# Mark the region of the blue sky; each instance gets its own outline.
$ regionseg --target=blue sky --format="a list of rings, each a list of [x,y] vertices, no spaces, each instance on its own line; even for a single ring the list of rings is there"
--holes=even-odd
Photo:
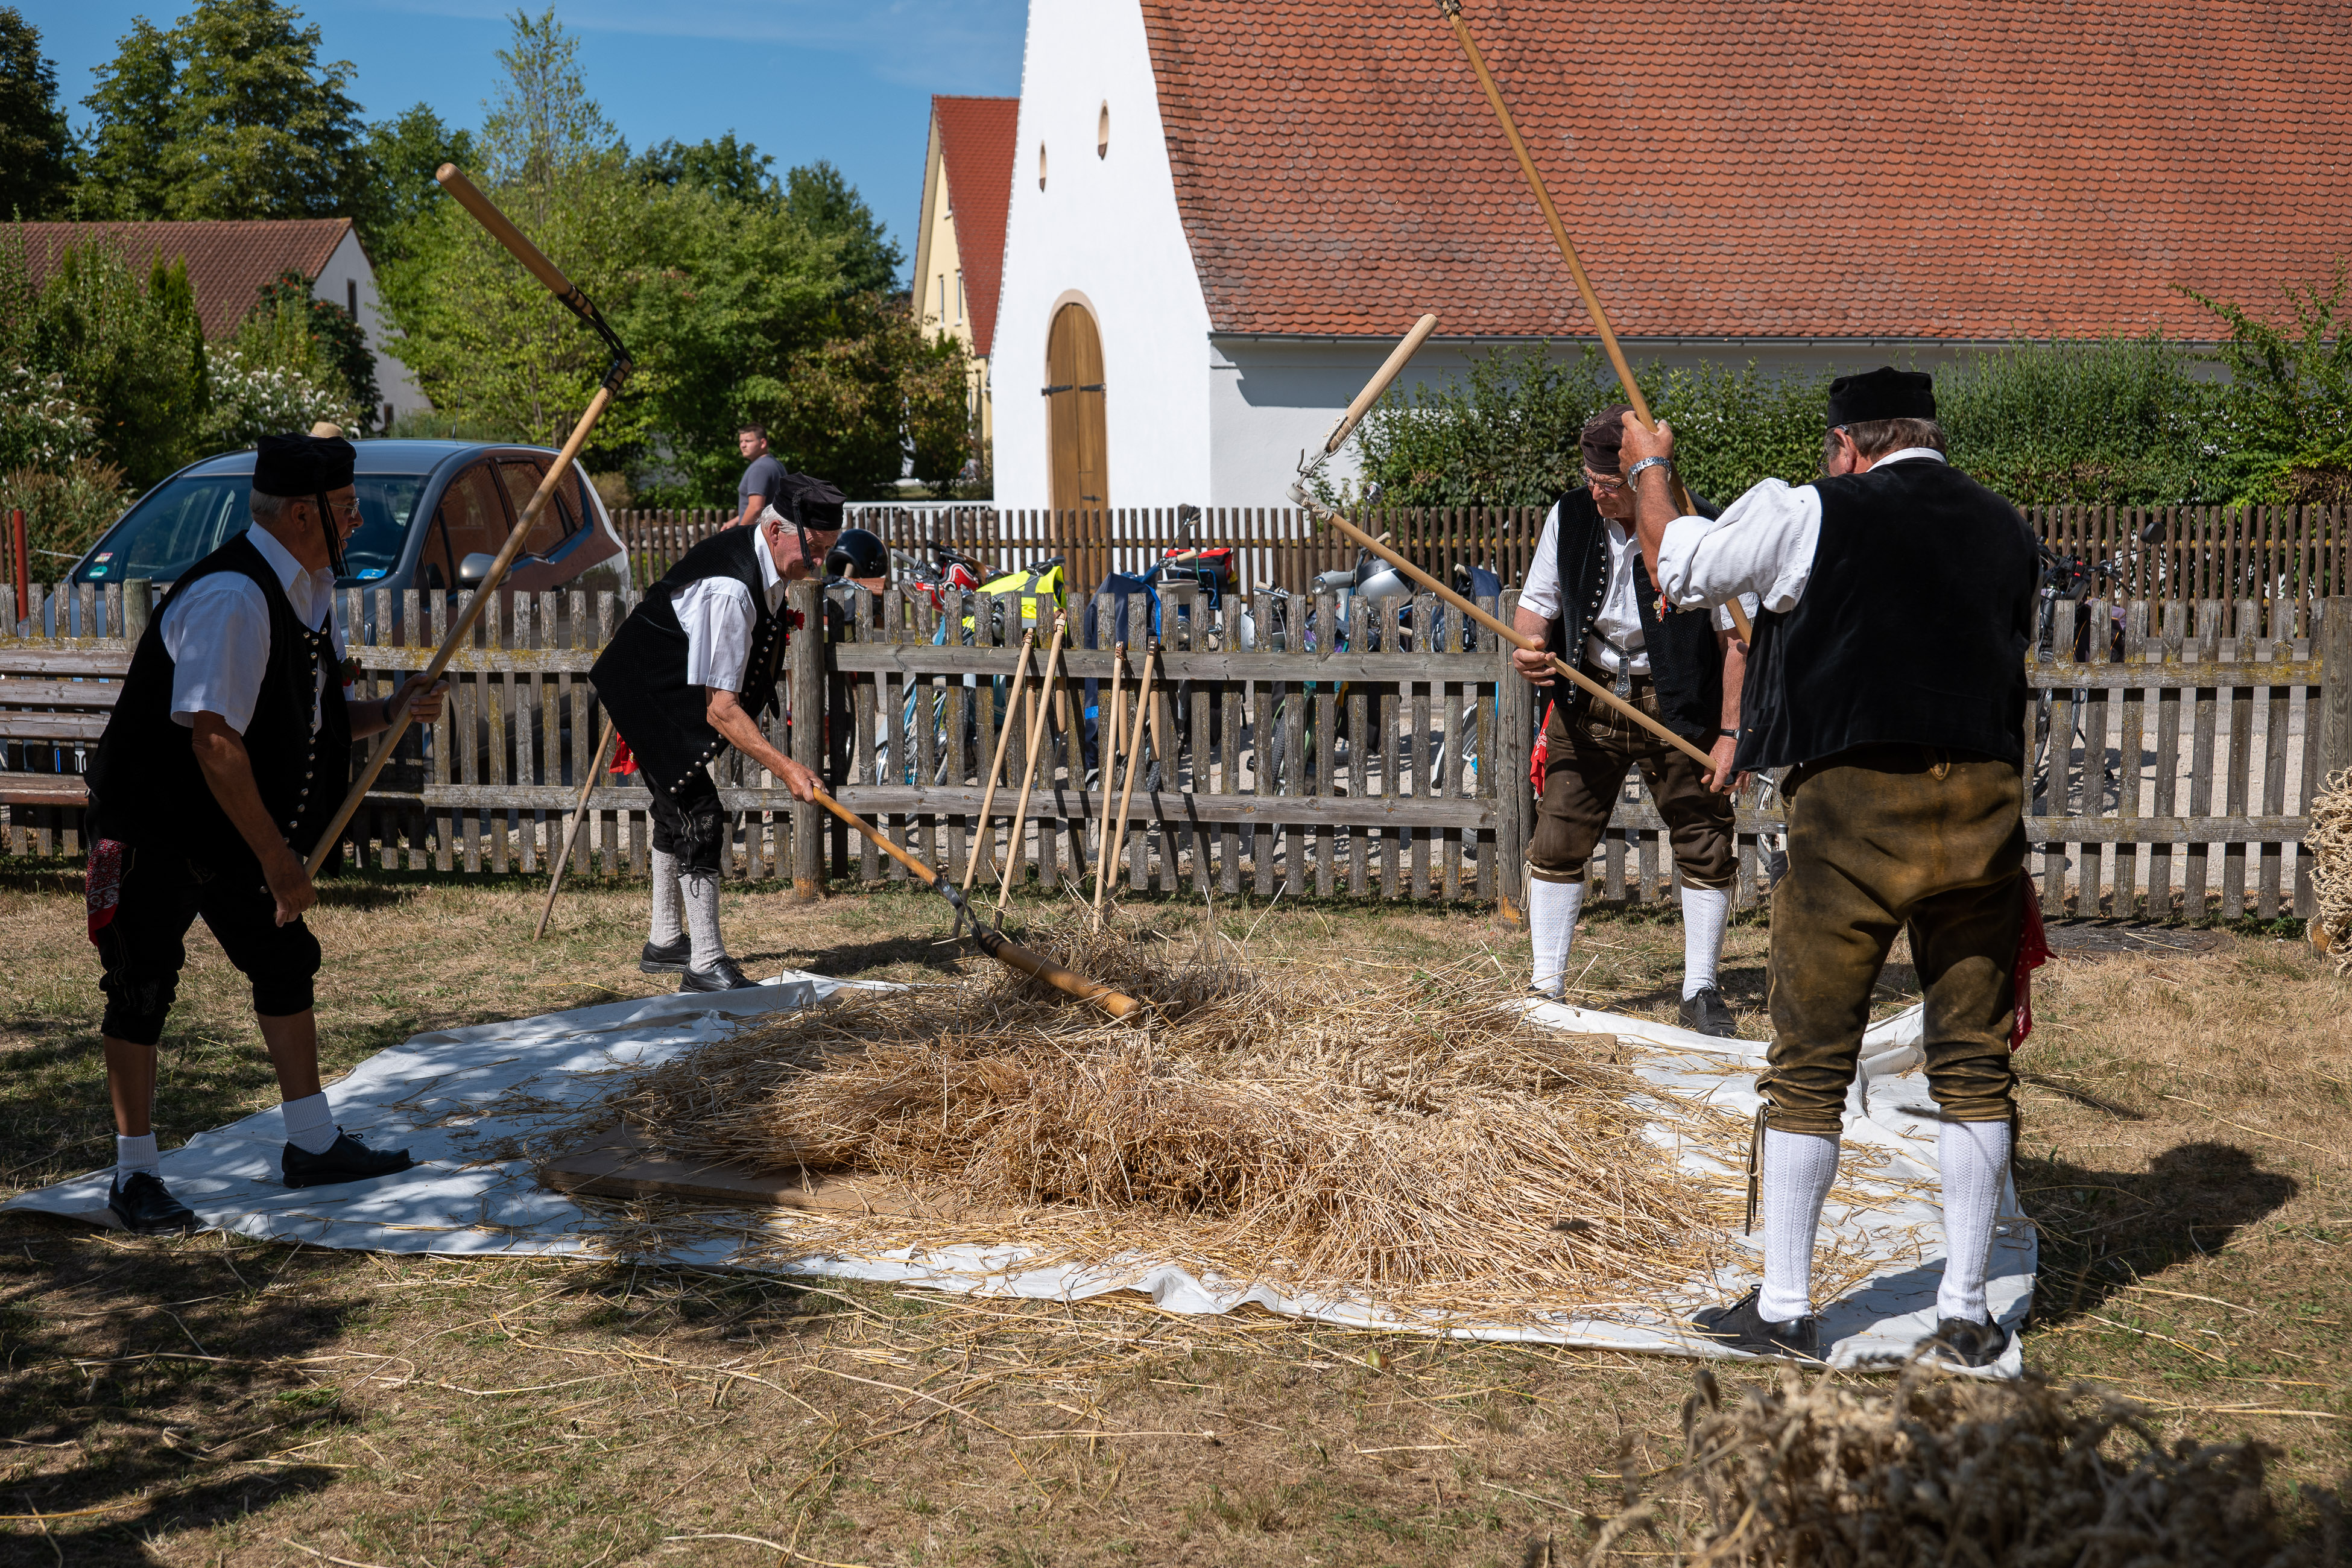
[[[777,168],[829,158],[865,195],[911,258],[930,93],[1017,94],[1025,14],[1022,0],[707,0],[692,5],[630,0],[557,0],[557,15],[578,37],[587,86],[635,149],[673,137],[689,142],[733,130],[777,158]],[[353,62],[355,96],[372,119],[424,100],[450,123],[478,124],[513,7],[467,0],[310,0],[300,7],[322,33],[321,58]],[[80,103],[135,16],[166,27],[189,8],[187,1],[16,0],[42,36],[42,52],[58,66],[60,96],[78,127],[88,121]]]

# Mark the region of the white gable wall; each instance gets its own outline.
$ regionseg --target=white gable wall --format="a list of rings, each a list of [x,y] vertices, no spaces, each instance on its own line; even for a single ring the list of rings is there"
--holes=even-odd
[[[991,370],[994,411],[994,491],[998,506],[1022,508],[1050,504],[1050,472],[1044,386],[1048,334],[1055,307],[1074,298],[1091,307],[1103,342],[1108,481],[1113,507],[1208,503],[1211,483],[1209,319],[1180,218],[1139,0],[1031,0],[1002,289]],[[1111,118],[1108,157],[1097,156],[1098,114],[1107,101]],[[1046,186],[1038,188],[1040,143],[1046,154]]]
[[[312,283],[313,298],[348,309],[355,283],[358,308],[356,315],[373,353],[379,394],[378,418],[387,403],[401,414],[430,407],[405,365],[386,352],[389,326],[381,314],[373,268],[354,231],[348,230]]]

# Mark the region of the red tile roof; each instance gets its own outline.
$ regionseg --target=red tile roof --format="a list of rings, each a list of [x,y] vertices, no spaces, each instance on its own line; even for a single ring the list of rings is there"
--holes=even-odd
[[[935,95],[930,100],[940,136],[967,304],[971,313],[974,354],[984,358],[991,353],[999,300],[1019,100],[1010,97],[963,97]]]
[[[1707,0],[1520,4],[1470,0],[1465,10],[1617,329],[1628,336],[2003,338],[2162,330],[2195,340],[2219,336],[2214,318],[2171,289],[2182,283],[2271,314],[2284,281],[2324,281],[2336,253],[2352,248],[2352,9],[2320,0]],[[1229,332],[1397,335],[1423,309],[1439,311],[1444,334],[1574,335],[1591,330],[1481,90],[1433,0],[1142,0],[1179,203],[1215,329]]]
[[[352,225],[348,218],[295,220],[245,220],[24,224],[28,266],[36,282],[44,281],[54,272],[58,256],[68,246],[100,235],[143,269],[159,252],[168,261],[185,258],[205,335],[219,338],[233,330],[256,303],[258,289],[289,268],[314,280]]]

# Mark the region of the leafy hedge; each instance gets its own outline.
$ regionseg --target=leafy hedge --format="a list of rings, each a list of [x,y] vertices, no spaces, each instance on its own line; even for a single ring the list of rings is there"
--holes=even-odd
[[[1935,371],[1939,410],[1956,463],[2021,504],[2165,505],[2262,501],[2352,502],[2352,346],[2336,327],[2347,281],[2341,267],[2329,287],[2288,290],[2294,328],[2273,327],[2238,308],[2206,300],[2231,329],[2218,367],[2158,337],[2017,344]],[[1382,399],[1359,433],[1363,480],[1379,482],[1391,505],[1537,505],[1580,483],[1577,435],[1589,415],[1621,399],[1614,377],[1597,348],[1560,360],[1540,343],[1475,354],[1463,376]],[[1771,374],[1748,365],[1643,366],[1635,373],[1654,412],[1677,429],[1679,468],[1695,491],[1727,500],[1768,476],[1801,483],[1818,473],[1831,370]]]

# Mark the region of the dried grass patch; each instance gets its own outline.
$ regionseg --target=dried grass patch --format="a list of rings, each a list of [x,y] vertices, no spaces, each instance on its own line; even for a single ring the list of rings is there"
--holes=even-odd
[[[848,992],[637,1076],[615,1097],[622,1114],[667,1154],[788,1169],[873,1171],[906,1179],[946,1221],[793,1219],[776,1243],[795,1251],[1013,1242],[1053,1259],[1166,1259],[1235,1279],[1272,1279],[1292,1291],[1373,1293],[1387,1305],[1495,1315],[1654,1305],[1726,1264],[1745,1190],[1735,1174],[1706,1181],[1677,1167],[1675,1140],[1697,1141],[1735,1166],[1744,1153],[1745,1121],[1666,1099],[1634,1077],[1611,1037],[1569,1037],[1528,1022],[1523,1003],[1466,963],[1422,971],[1246,963],[1227,939],[1128,931],[1090,937],[1073,925],[1024,939],[1076,969],[1154,1004],[1143,1025],[1115,1024],[1029,981],[997,971],[908,992]]]
[[[2089,1385],[2060,1386],[2031,1372],[2016,1384],[1943,1377],[1913,1364],[1891,1389],[1786,1377],[1730,1404],[1706,1370],[1682,1414],[1688,1460],[1671,1475],[1699,1496],[1709,1520],[1678,1559],[1698,1568],[1755,1563],[1805,1563],[1819,1568],[1924,1568],[1960,1563],[2012,1568],[2118,1568],[2145,1563],[2268,1568],[2336,1561],[2343,1541],[2341,1510],[2334,1497],[2314,1493],[2323,1528],[2290,1546],[2264,1479],[2278,1451],[2258,1442],[2163,1441],[2140,1408]],[[1608,1561],[1612,1545],[1654,1531],[1657,1506],[1642,1502],[1599,1527],[1589,1561]]]

